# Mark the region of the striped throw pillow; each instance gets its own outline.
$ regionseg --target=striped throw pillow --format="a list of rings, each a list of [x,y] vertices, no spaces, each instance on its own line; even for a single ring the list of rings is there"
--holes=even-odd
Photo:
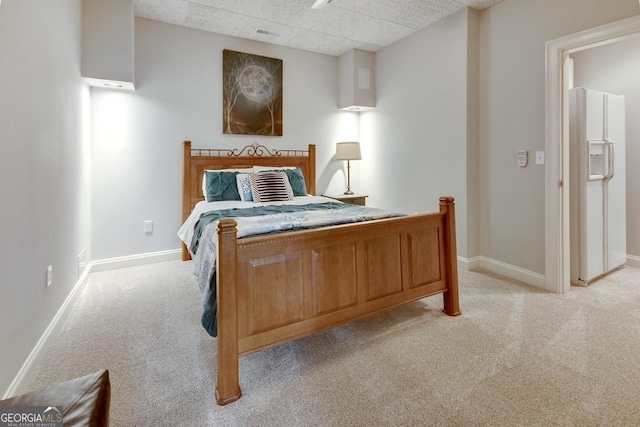
[[[256,202],[261,202],[282,201],[293,200],[293,193],[289,184],[287,176],[283,171],[269,171],[249,175],[251,185],[252,189],[253,199]]]

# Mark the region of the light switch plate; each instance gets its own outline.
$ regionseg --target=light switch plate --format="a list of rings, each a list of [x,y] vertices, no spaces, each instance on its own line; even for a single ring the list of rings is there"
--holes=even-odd
[[[545,162],[545,155],[544,151],[538,151],[537,150],[535,160],[536,158],[536,164],[539,165],[543,165]]]

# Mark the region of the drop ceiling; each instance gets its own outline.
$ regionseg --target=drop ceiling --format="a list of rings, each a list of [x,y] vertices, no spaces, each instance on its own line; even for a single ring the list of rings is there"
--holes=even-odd
[[[226,35],[337,56],[353,49],[375,52],[467,7],[482,10],[502,0],[334,0],[320,9],[312,9],[315,0],[134,0],[134,14],[138,17]]]

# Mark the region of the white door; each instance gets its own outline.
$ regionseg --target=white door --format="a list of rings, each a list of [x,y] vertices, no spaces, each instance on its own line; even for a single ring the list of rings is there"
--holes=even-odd
[[[606,215],[607,219],[606,234],[608,249],[606,254],[607,258],[606,271],[616,268],[626,263],[626,186],[625,181],[626,177],[625,162],[625,101],[623,96],[604,94],[604,102],[606,107],[605,128],[605,134],[611,154],[611,169],[609,173],[609,177],[606,181]]]
[[[604,138],[604,93],[579,87],[578,92],[578,112],[582,107],[584,111],[577,120],[584,120],[580,127],[583,133],[579,139],[580,150],[580,191],[579,195],[580,201],[580,268],[579,281],[588,282],[605,272],[605,219],[604,215],[605,187],[605,178],[608,166],[608,153]]]

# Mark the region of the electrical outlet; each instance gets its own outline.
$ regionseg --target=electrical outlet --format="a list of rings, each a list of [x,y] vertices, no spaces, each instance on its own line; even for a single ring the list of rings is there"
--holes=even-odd
[[[144,233],[147,234],[152,234],[153,232],[153,222],[150,220],[146,220],[148,221],[144,221]]]
[[[526,167],[528,162],[528,152],[525,150],[519,150],[517,153],[517,162],[520,167]]]
[[[52,283],[52,265],[49,265],[47,268],[47,287],[50,287]]]

